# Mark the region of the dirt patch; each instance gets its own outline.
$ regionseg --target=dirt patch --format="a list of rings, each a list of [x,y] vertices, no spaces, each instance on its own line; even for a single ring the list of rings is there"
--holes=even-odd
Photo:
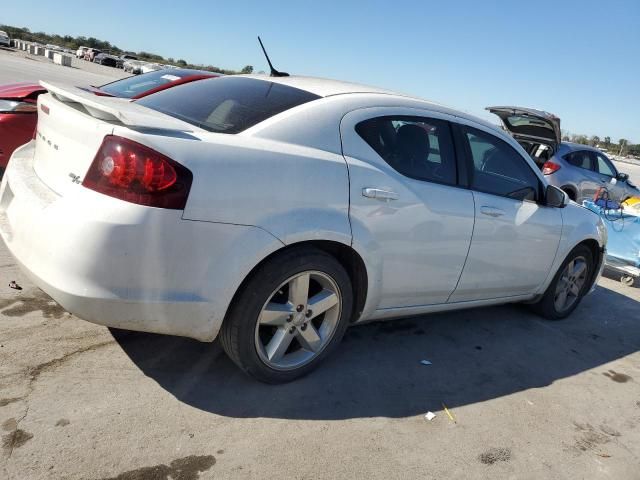
[[[58,420],[55,425],[56,426],[62,426],[62,427],[66,426],[70,424],[70,421],[67,419],[63,419],[65,418]]]
[[[478,459],[482,463],[487,465],[491,465],[497,462],[505,462],[510,460],[512,456],[511,450],[507,448],[492,448],[479,455]]]
[[[115,343],[115,340],[111,340],[100,343],[91,345],[71,352],[61,357],[40,364],[30,369],[29,374],[32,381],[36,380],[39,376],[42,373],[57,367],[64,363],[74,356],[79,354],[98,349],[111,344]]]
[[[17,429],[12,432],[2,437],[2,442],[3,448],[11,452],[15,449],[22,446],[33,437],[33,434],[20,429]]]
[[[23,397],[14,397],[10,398],[6,398],[0,399],[0,407],[3,407],[12,403],[19,402],[17,401],[23,400]]]
[[[595,450],[600,445],[608,443],[610,439],[607,433],[599,432],[590,424],[582,424],[574,422],[575,429],[581,433],[576,439],[575,447],[580,451]]]
[[[210,454],[205,456],[189,456],[172,461],[169,465],[162,464],[128,471],[120,474],[115,477],[106,478],[101,480],[197,480],[202,472],[209,470],[216,462],[215,457]]]
[[[18,423],[16,419],[14,418],[10,418],[2,423],[2,429],[6,431],[13,431],[17,429]]]
[[[616,372],[613,370],[609,370],[608,372],[604,372],[603,375],[608,377],[609,378],[613,381],[619,383],[625,383],[632,379],[633,378],[628,375]]]
[[[70,316],[64,309],[46,294],[42,291],[38,291],[31,296],[21,296],[11,299],[0,300],[0,310],[3,315],[11,317],[20,317],[32,312],[41,311],[45,318],[51,318],[60,319],[66,314]]]

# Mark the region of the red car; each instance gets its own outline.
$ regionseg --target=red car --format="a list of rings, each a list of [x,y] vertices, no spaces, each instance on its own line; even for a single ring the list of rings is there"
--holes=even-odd
[[[30,83],[19,83],[0,86],[0,178],[14,150],[32,139],[37,122],[37,98],[40,94],[48,92],[41,85]],[[177,85],[207,78],[220,76],[213,72],[185,69],[167,69],[125,78],[97,87],[88,87],[84,89],[101,96],[110,96],[123,98],[138,99],[159,91],[167,89]]]

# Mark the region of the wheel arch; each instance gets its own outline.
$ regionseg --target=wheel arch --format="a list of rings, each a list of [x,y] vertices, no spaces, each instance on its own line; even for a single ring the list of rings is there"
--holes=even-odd
[[[577,189],[573,186],[569,184],[567,184],[560,187],[560,188],[569,195],[569,198],[574,201],[578,200],[577,199]]]
[[[272,252],[255,265],[245,277],[236,290],[229,304],[227,311],[228,312],[236,302],[238,297],[248,282],[258,270],[262,268],[265,264],[275,257],[291,250],[307,247],[312,247],[329,254],[335,258],[345,269],[351,280],[353,292],[353,310],[351,314],[350,323],[353,323],[359,319],[363,311],[367,299],[369,278],[364,260],[356,250],[350,246],[339,242],[328,240],[306,240],[286,245]]]
[[[595,239],[589,238],[582,241],[572,248],[576,248],[577,246],[584,245],[591,251],[594,264],[594,267],[589,280],[589,291],[593,286],[593,285],[597,279],[599,274],[601,262],[604,261],[603,257],[604,253],[598,242]]]

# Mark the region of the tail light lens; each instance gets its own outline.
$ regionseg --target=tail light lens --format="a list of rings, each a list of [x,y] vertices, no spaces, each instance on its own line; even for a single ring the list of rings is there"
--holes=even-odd
[[[557,171],[561,168],[561,166],[554,162],[548,161],[543,164],[542,172],[544,175],[548,175],[552,174]]]
[[[97,192],[129,202],[152,207],[184,210],[192,181],[192,175],[189,170],[171,159],[146,146],[125,138],[111,135],[105,137],[83,181],[82,185]]]

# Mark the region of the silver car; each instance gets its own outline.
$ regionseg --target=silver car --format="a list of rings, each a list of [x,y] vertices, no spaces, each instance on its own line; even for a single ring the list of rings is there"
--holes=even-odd
[[[504,107],[488,107],[487,110],[499,116],[504,126],[525,149],[541,169],[549,184],[559,187],[567,193],[570,199],[580,203],[585,199],[591,199],[601,187],[605,187],[612,200],[620,201],[631,196],[640,196],[640,190],[630,182],[628,174],[619,172],[609,158],[599,149],[585,145],[566,142],[561,142],[560,119],[553,114],[533,109],[508,106]]]

